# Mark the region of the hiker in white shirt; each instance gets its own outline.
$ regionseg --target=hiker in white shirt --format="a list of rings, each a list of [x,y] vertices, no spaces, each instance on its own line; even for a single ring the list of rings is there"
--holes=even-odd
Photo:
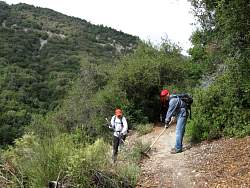
[[[113,151],[112,158],[113,162],[115,162],[117,158],[118,150],[119,145],[124,143],[123,142],[125,141],[128,129],[128,125],[126,119],[123,115],[123,113],[121,109],[117,109],[115,110],[115,114],[111,119],[111,126],[108,128],[112,128],[114,130],[113,139]]]

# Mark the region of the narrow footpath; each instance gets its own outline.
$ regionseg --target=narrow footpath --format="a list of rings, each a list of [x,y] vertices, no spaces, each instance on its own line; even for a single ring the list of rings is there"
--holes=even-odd
[[[157,187],[168,188],[181,187],[185,188],[185,187],[189,188],[193,185],[189,177],[190,170],[185,166],[184,158],[185,152],[177,154],[170,154],[170,149],[174,146],[175,142],[175,126],[172,126],[167,129],[152,148],[149,154],[150,158],[143,161],[141,167],[142,168],[141,181],[139,182],[137,187],[145,187],[152,188]],[[164,128],[159,126],[154,128],[154,131],[146,135],[141,137],[143,143],[149,142],[153,142]]]
[[[174,154],[170,154],[171,149],[175,143],[175,126],[173,125],[167,129],[152,148],[148,154],[150,158],[143,159],[141,163],[141,174],[140,179],[136,188],[207,188],[214,187],[219,188],[223,187],[232,188],[236,187],[245,188],[250,187],[250,137],[247,137],[239,139],[234,138],[217,140],[212,142],[204,142],[192,147],[188,144],[184,144],[184,150],[182,153]],[[152,132],[139,138],[144,143],[152,143],[165,127],[159,126],[159,125],[154,127]]]

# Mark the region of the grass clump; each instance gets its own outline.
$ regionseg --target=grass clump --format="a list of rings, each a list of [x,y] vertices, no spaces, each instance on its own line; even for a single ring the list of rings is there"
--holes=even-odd
[[[153,129],[153,124],[139,124],[136,128],[137,131],[139,135],[140,136],[150,133]]]

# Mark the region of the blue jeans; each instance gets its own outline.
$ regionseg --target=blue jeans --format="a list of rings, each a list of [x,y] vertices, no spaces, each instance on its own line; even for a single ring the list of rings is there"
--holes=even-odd
[[[187,110],[185,108],[181,108],[179,113],[177,117],[176,134],[176,142],[175,147],[176,151],[182,151],[182,144],[185,131],[185,128],[187,120]]]

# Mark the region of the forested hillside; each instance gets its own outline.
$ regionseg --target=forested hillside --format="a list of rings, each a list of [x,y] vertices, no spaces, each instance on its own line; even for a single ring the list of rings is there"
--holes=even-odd
[[[181,49],[166,38],[158,48],[149,43],[140,42],[138,38],[100,26],[94,26],[83,20],[67,17],[51,10],[38,8],[22,4],[11,6],[1,3],[2,10],[1,41],[1,100],[1,145],[13,143],[13,138],[20,137],[14,141],[14,145],[6,148],[1,154],[1,174],[4,174],[0,180],[0,186],[27,187],[42,187],[47,186],[49,181],[58,179],[67,187],[91,187],[95,186],[118,187],[135,187],[140,170],[138,164],[144,146],[139,142],[127,152],[125,157],[127,162],[113,167],[110,161],[110,154],[109,150],[112,136],[106,125],[105,118],[113,115],[115,107],[119,107],[123,109],[130,126],[135,129],[139,123],[142,127],[146,123],[157,121],[159,108],[159,93],[163,86],[173,90],[186,90],[196,85],[196,80],[202,77],[203,65],[192,63],[180,53]]]
[[[140,173],[140,167],[139,163],[146,146],[140,142],[126,149],[124,153],[119,158],[121,162],[116,165],[110,163],[110,145],[113,133],[109,131],[105,118],[112,116],[116,107],[122,108],[131,129],[145,131],[150,123],[159,120],[159,93],[165,87],[171,92],[187,92],[193,95],[192,118],[188,120],[187,133],[187,138],[192,141],[211,140],[229,136],[242,137],[250,134],[250,126],[249,122],[250,112],[250,73],[249,49],[250,44],[249,25],[249,5],[248,1],[196,0],[191,1],[200,28],[191,35],[193,46],[189,51],[190,56],[186,57],[181,54],[181,48],[165,38],[159,46],[155,46],[149,42],[140,41],[138,37],[129,35],[106,27],[93,25],[84,20],[67,16],[49,9],[39,8],[25,4],[9,5],[0,1],[0,140],[0,144],[2,149],[0,153],[0,187],[46,187],[49,181],[57,180],[67,187],[135,187]]]
[[[138,37],[132,36],[107,27],[93,25],[87,21],[72,17],[67,16],[49,9],[39,8],[25,4],[9,5],[0,1],[0,89],[0,121],[1,125],[0,130],[0,145],[10,144],[16,138],[23,134],[23,128],[31,122],[32,115],[37,114],[45,115],[48,112],[53,110],[61,101],[71,86],[72,81],[77,78],[83,63],[86,62],[103,67],[103,76],[105,76],[105,66],[115,64],[115,60],[134,49],[138,41]],[[104,77],[98,87],[102,87],[106,82]]]

